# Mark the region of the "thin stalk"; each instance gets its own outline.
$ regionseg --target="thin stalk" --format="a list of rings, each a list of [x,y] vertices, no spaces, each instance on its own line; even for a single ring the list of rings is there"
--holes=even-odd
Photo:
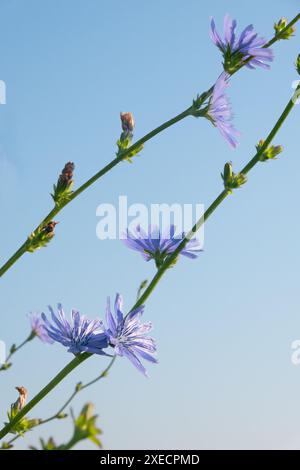
[[[117,356],[113,356],[113,357],[106,368],[105,368],[101,374],[94,379],[87,383],[83,385],[80,385],[80,387],[76,387],[74,391],[70,396],[66,402],[64,404],[55,414],[48,418],[43,420],[40,420],[36,427],[42,424],[48,423],[49,422],[55,419],[58,419],[60,414],[62,413],[75,397],[78,393],[92,385],[96,383],[107,375],[114,362]]]
[[[72,193],[71,198],[58,206],[55,206],[37,227],[34,231],[37,231],[45,226],[67,205],[93,184],[121,162],[125,160],[133,150],[135,150],[161,132],[182,120],[192,114],[193,106],[190,106],[185,110],[148,133],[127,149],[122,152],[121,156],[114,159]],[[27,252],[28,244],[27,239],[21,246],[0,269],[0,278]],[[300,18],[300,14],[297,14],[293,20],[282,30],[281,34],[273,36],[263,47],[265,48],[269,47],[278,41],[286,30],[295,24]],[[203,103],[211,94],[213,90],[213,86],[201,95],[201,102]],[[251,58],[250,56],[236,71],[243,67]]]
[[[9,361],[14,354],[22,348],[36,336],[37,335],[33,332],[31,332],[27,338],[19,345],[13,349],[11,351],[8,356],[7,356],[4,364],[0,367],[0,371],[7,370],[10,366]]]

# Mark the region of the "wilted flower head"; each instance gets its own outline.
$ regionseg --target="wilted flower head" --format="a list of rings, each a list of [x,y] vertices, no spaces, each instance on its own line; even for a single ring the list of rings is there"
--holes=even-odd
[[[225,93],[225,90],[228,85],[229,74],[223,72],[219,77],[214,86],[212,94],[207,107],[206,116],[219,130],[222,135],[229,144],[235,149],[238,143],[237,138],[241,135],[234,127],[231,121],[232,119],[232,112],[230,104],[228,98]]]
[[[51,344],[54,342],[49,336],[46,330],[43,319],[42,319],[40,314],[32,312],[28,315],[30,322],[32,333],[35,336],[39,337],[39,339],[45,343],[47,343]]]
[[[152,326],[151,322],[145,323],[140,322],[144,309],[143,305],[131,311],[125,318],[122,311],[123,300],[120,294],[117,293],[114,307],[115,315],[112,314],[110,306],[110,300],[108,297],[106,315],[107,328],[106,333],[109,343],[114,349],[116,355],[127,357],[138,370],[147,376],[146,370],[139,358],[140,357],[153,363],[158,363],[154,355],[156,351],[156,346],[154,340],[146,335],[152,330]]]
[[[211,20],[210,36],[215,45],[221,50],[224,58],[224,69],[231,74],[237,70],[243,64],[252,69],[256,67],[269,68],[269,65],[265,63],[273,61],[273,53],[271,49],[262,47],[266,44],[266,40],[253,31],[253,25],[248,25],[242,32],[239,37],[236,37],[235,30],[237,24],[236,20],[232,20],[227,13],[224,18],[224,39],[222,40],[216,29],[215,23],[213,17]]]
[[[18,410],[19,411],[25,406],[27,399],[28,394],[27,389],[23,386],[17,386],[16,389],[19,393],[19,396],[17,400],[12,406],[13,408]]]
[[[98,354],[105,354],[103,349],[108,347],[107,338],[104,332],[103,322],[97,319],[91,320],[82,315],[77,310],[72,310],[72,322],[68,321],[66,318],[61,305],[59,303],[56,315],[52,308],[48,307],[50,311],[51,317],[53,323],[51,324],[44,313],[42,313],[42,318],[44,322],[46,331],[50,338],[68,348],[68,351],[74,354],[78,354],[82,352],[86,352]]]
[[[128,112],[121,112],[120,115],[122,127],[122,130],[126,133],[132,133],[134,129],[135,124],[134,119],[132,113]]]
[[[185,235],[183,232],[180,236],[175,234],[176,226],[172,225],[162,234],[157,226],[149,226],[147,234],[142,228],[138,224],[132,234],[127,228],[126,236],[122,240],[125,245],[130,248],[141,253],[141,254],[146,261],[153,259],[159,268],[168,256],[173,253],[182,241]],[[179,253],[185,256],[192,259],[196,258],[198,254],[201,250],[200,245],[197,239],[193,239],[188,241],[184,249]]]

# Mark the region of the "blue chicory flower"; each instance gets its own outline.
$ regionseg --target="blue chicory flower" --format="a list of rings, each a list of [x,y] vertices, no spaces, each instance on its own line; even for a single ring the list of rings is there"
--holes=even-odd
[[[54,342],[49,336],[47,332],[43,321],[40,314],[33,312],[31,312],[28,316],[30,323],[31,326],[32,336],[37,336],[42,342],[46,343],[51,344]]]
[[[108,346],[107,335],[105,334],[103,322],[97,319],[91,320],[82,315],[77,310],[72,310],[72,322],[68,321],[66,318],[63,310],[61,304],[58,305],[57,313],[55,313],[51,307],[48,307],[50,311],[52,322],[51,324],[44,313],[42,313],[42,318],[44,322],[45,328],[50,338],[68,348],[68,351],[74,354],[78,354],[82,352],[86,352],[94,354],[104,354],[106,353],[102,350]]]
[[[241,134],[236,130],[231,121],[232,119],[232,112],[230,104],[228,98],[225,93],[225,90],[228,85],[229,74],[223,72],[219,77],[216,82],[214,86],[212,94],[207,107],[206,116],[218,129],[227,142],[232,146],[230,147],[236,148],[238,141],[237,139]]]
[[[172,225],[162,234],[157,226],[149,226],[148,232],[145,232],[140,225],[137,225],[132,234],[127,228],[126,236],[121,241],[128,247],[136,251],[140,252],[144,259],[147,261],[154,259],[157,267],[159,268],[166,258],[173,253],[181,242],[185,235],[183,232],[180,236],[175,234],[176,226]],[[200,244],[197,239],[191,239],[180,253],[188,258],[195,259],[200,251],[201,251]]]
[[[110,306],[110,299],[107,300],[106,318],[107,326],[106,334],[108,339],[109,345],[113,347],[116,355],[127,357],[138,370],[147,376],[147,372],[140,360],[139,357],[144,359],[153,363],[158,363],[154,355],[156,351],[156,346],[154,340],[146,335],[152,330],[152,325],[150,322],[142,323],[141,319],[144,309],[144,305],[133,310],[124,317],[122,310],[123,300],[121,295],[117,294],[114,307],[115,315],[112,314]]]
[[[231,74],[232,73],[245,63],[246,67],[253,69],[256,67],[261,67],[267,69],[271,67],[265,62],[269,62],[273,61],[273,53],[271,49],[262,47],[266,44],[266,40],[258,35],[253,29],[253,25],[248,25],[242,32],[239,37],[235,35],[235,31],[237,24],[236,20],[232,20],[227,13],[224,18],[224,39],[222,40],[216,29],[215,23],[213,17],[211,20],[210,36],[215,45],[221,50],[224,58],[224,69]]]

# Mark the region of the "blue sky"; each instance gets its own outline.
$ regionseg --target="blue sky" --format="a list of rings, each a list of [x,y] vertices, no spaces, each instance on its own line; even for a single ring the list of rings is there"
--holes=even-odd
[[[286,149],[276,162],[260,165],[250,174],[248,184],[225,201],[205,227],[205,249],[196,262],[183,259],[169,271],[147,303],[144,317],[154,323],[160,364],[149,368],[150,379],[144,379],[126,360],[118,359],[108,379],[82,393],[73,404],[76,413],[88,399],[96,405],[105,448],[274,448],[300,448],[299,418],[300,368],[291,363],[291,341],[300,338],[299,256],[299,110],[297,106],[274,141]],[[0,196],[2,219],[0,259],[3,263],[51,208],[50,190],[65,162],[72,159],[76,165],[75,179],[78,186],[113,158],[120,129],[119,111],[133,111],[136,122],[136,139],[190,105],[193,98],[214,83],[221,70],[221,56],[208,37],[209,17],[214,16],[219,26],[226,11],[238,20],[239,29],[250,23],[266,38],[273,36],[273,23],[283,15],[290,19],[300,11],[297,0],[259,2],[221,1],[172,0],[158,1],[73,1],[1,0],[0,77],[7,85],[7,104],[0,106]],[[187,119],[149,142],[133,165],[121,164],[59,214],[55,240],[45,249],[32,255],[27,254],[1,279],[0,308],[2,317],[0,338],[8,344],[22,341],[28,333],[27,312],[43,310],[61,301],[68,312],[73,306],[89,316],[103,316],[107,295],[124,294],[126,307],[132,306],[140,280],[153,276],[155,267],[124,247],[118,240],[101,241],[96,238],[96,207],[101,203],[116,203],[119,195],[127,195],[129,203],[204,203],[206,207],[221,190],[220,173],[225,162],[231,160],[236,168],[241,168],[255,152],[255,144],[269,132],[291,95],[291,83],[298,78],[293,65],[299,51],[299,31],[294,39],[274,45],[275,60],[271,70],[241,71],[232,79],[229,94],[235,116],[235,126],[243,133],[238,150],[232,151],[214,127],[204,120]],[[2,420],[6,419],[6,410],[15,397],[14,385],[26,385],[31,397],[72,358],[60,345],[46,346],[36,340],[14,359],[14,368],[0,376]],[[31,413],[31,417],[50,416],[72,391],[76,382],[94,378],[107,363],[103,358],[94,357],[76,371]],[[39,436],[54,436],[58,443],[68,440],[71,424],[56,422],[35,431],[19,442],[17,448],[37,443]]]

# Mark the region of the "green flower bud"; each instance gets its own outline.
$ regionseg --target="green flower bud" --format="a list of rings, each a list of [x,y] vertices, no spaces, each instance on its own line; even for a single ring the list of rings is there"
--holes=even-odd
[[[264,150],[263,151],[259,158],[260,161],[263,162],[274,159],[276,159],[276,156],[280,154],[283,150],[283,148],[280,144],[276,146],[272,145],[270,146],[269,146]],[[261,139],[256,146],[257,152],[260,152],[263,146],[265,141]]]
[[[278,22],[274,24],[275,35],[280,39],[288,39],[293,35],[295,31],[295,27],[293,26],[290,27],[285,30],[284,30],[286,27],[288,23],[288,21],[286,18],[282,17]]]
[[[246,183],[247,179],[246,175],[239,173],[235,174],[232,169],[232,165],[230,162],[226,163],[224,167],[224,172],[220,174],[222,178],[224,183],[224,188],[230,193],[232,193],[232,190],[240,187],[244,184]]]
[[[75,391],[78,392],[82,389],[82,382],[79,382],[76,384]]]
[[[3,366],[0,367],[0,371],[3,371],[9,369],[12,365],[12,363],[7,363],[7,362],[1,365]]]
[[[300,76],[300,54],[298,54],[295,65],[297,71]]]

